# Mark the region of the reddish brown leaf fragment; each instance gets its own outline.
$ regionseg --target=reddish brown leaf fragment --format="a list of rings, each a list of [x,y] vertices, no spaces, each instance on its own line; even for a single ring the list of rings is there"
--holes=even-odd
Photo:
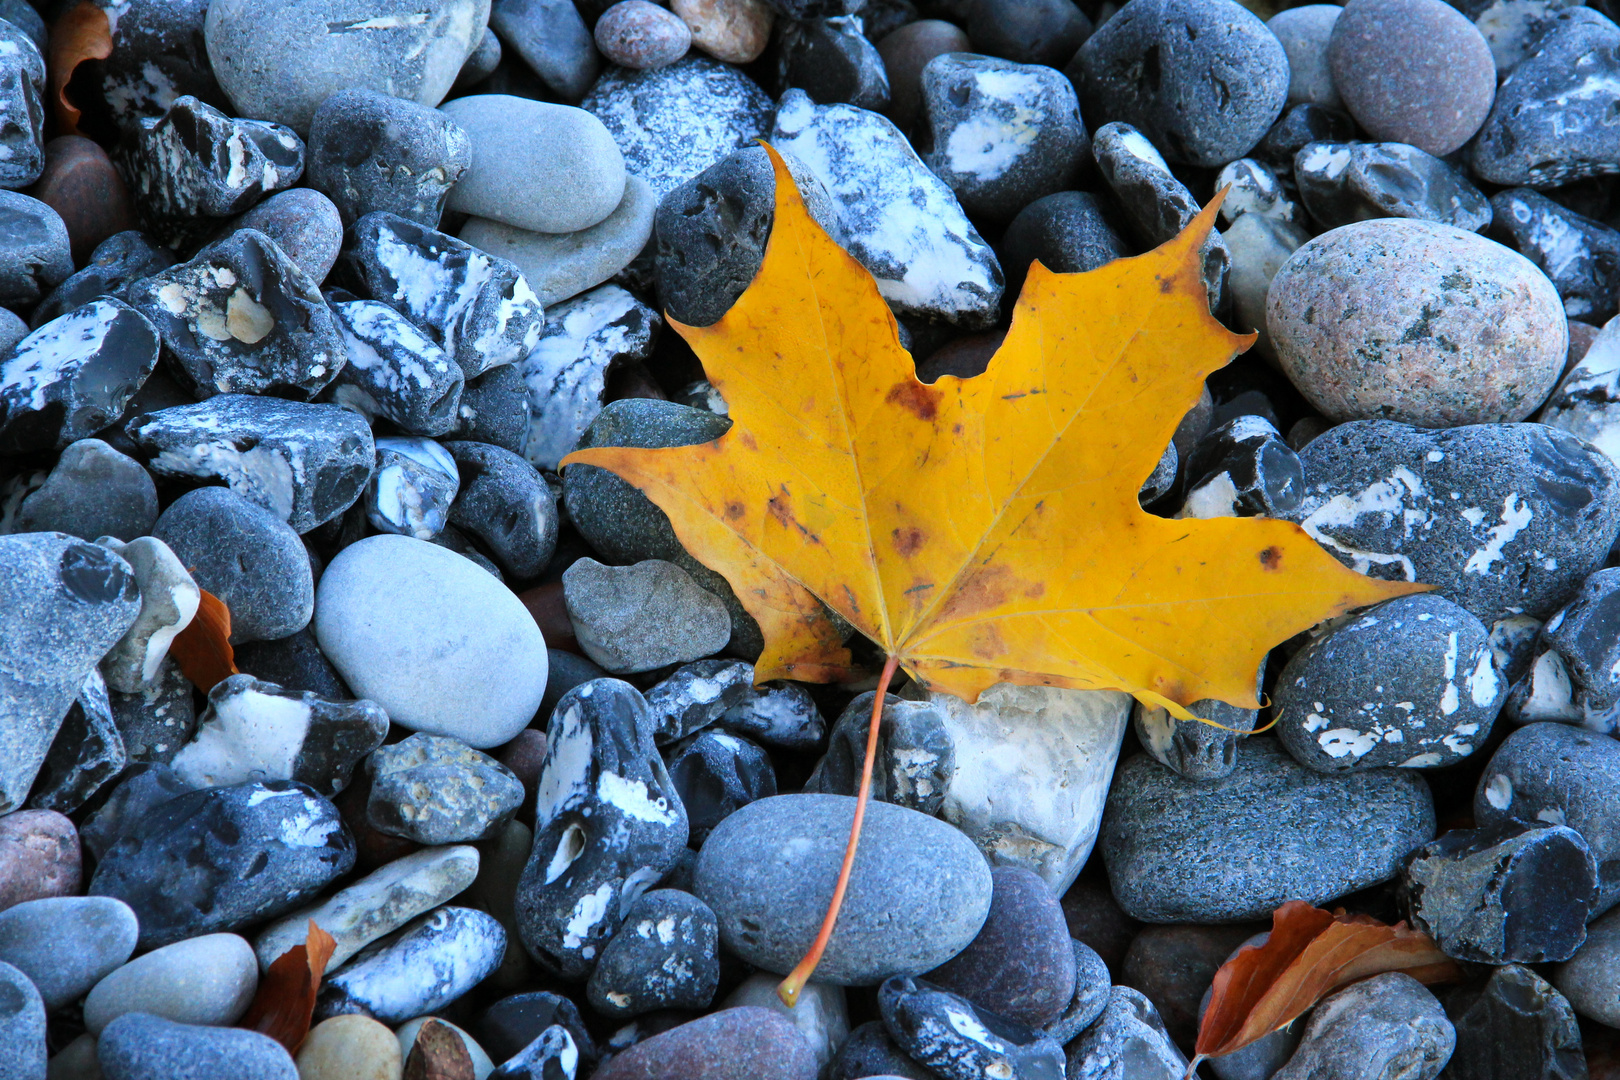
[[[48,43],[48,66],[50,99],[57,121],[58,135],[78,134],[78,121],[82,112],[67,98],[66,90],[79,64],[87,60],[108,58],[113,46],[109,21],[105,12],[100,6],[82,0],[57,19],[51,28]]]
[[[274,961],[261,981],[249,1009],[237,1026],[265,1034],[282,1044],[291,1055],[296,1052],[308,1033],[319,987],[327,965],[335,949],[335,939],[310,919],[306,944],[294,946]]]
[[[473,1064],[468,1050],[459,1035],[447,1025],[435,1019],[428,1019],[420,1028],[405,1065],[403,1076],[405,1080],[474,1080]]]
[[[219,682],[239,672],[234,663],[234,651],[230,643],[231,621],[229,609],[222,600],[205,590],[200,590],[200,603],[195,617],[171,642],[169,653],[184,675],[206,694]]]

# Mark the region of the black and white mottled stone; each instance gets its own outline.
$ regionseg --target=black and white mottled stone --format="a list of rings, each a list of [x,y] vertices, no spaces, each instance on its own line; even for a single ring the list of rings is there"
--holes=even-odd
[[[1235,766],[1243,733],[1254,730],[1258,719],[1258,710],[1241,708],[1213,699],[1202,699],[1186,707],[1193,715],[1224,726],[1179,719],[1161,708],[1134,703],[1132,715],[1133,728],[1143,749],[1155,759],[1179,775],[1196,780],[1213,780],[1229,775]]]
[[[1410,770],[1373,770],[1340,776],[1323,776],[1298,764],[1271,740],[1255,739],[1245,746],[1232,773],[1216,781],[1189,781],[1142,754],[1121,765],[1110,793],[1098,843],[1117,902],[1128,915],[1146,922],[1232,922],[1266,917],[1288,898],[1321,903],[1394,877],[1405,854],[1435,835],[1434,800],[1421,776]],[[1210,821],[1224,822],[1219,832],[1208,828]]]
[[[1326,774],[1383,767],[1434,768],[1456,763],[1485,744],[1508,687],[1497,671],[1486,627],[1470,613],[1438,595],[1420,594],[1388,601],[1323,634],[1295,653],[1279,675],[1274,692],[1278,739],[1299,762]]]
[[[113,157],[129,187],[132,202],[154,233],[190,238],[211,225],[196,218],[227,218],[243,212],[267,195],[294,185],[304,172],[305,145],[289,127],[261,120],[233,117],[189,94],[175,99],[158,120],[136,125]]]
[[[454,441],[443,444],[459,468],[460,485],[450,512],[450,522],[483,542],[501,568],[516,581],[536,579],[549,563],[555,550],[560,523],[556,494],[530,463],[514,452],[482,442]]]
[[[1357,421],[1339,425],[1312,440],[1300,453],[1307,485],[1305,496],[1290,517],[1344,564],[1376,578],[1427,582],[1488,625],[1511,613],[1545,617],[1567,600],[1586,576],[1600,567],[1620,528],[1620,472],[1602,452],[1563,431],[1540,424],[1486,424],[1431,431],[1386,421]]]
[[[1480,829],[1497,828],[1509,823],[1564,825],[1578,832],[1589,847],[1599,870],[1599,894],[1592,906],[1593,915],[1609,910],[1620,900],[1620,793],[1620,745],[1613,738],[1566,724],[1545,722],[1531,724],[1512,733],[1498,748],[1480,775],[1473,804],[1475,821]]]
[[[574,1080],[583,1064],[581,1054],[573,1036],[567,1028],[561,1025],[553,1025],[546,1029],[529,1044],[489,1074],[490,1080]]]
[[[1323,999],[1312,1011],[1299,1047],[1287,1065],[1272,1075],[1274,1080],[1309,1080],[1327,1075],[1348,1080],[1383,1080],[1395,1076],[1417,1080],[1434,1080],[1450,1058],[1455,1045],[1455,1031],[1439,1001],[1413,977],[1399,972],[1389,972],[1355,983]]]
[[[65,717],[98,662],[134,623],[140,607],[137,581],[129,564],[108,549],[55,532],[0,536],[0,609],[8,614],[0,623],[0,699],[7,702],[7,721],[0,743],[0,813],[22,806]]]
[[[99,431],[121,418],[132,398],[156,366],[160,351],[158,332],[142,313],[118,299],[100,298],[47,323],[0,353],[0,450],[22,453],[60,450]]]
[[[704,1009],[712,1002],[720,977],[718,928],[713,910],[691,894],[673,889],[657,889],[639,896],[613,938],[607,943],[585,988],[589,1001],[599,1014],[615,1019],[628,1018],[661,1009]]]
[[[1067,1047],[1067,1080],[1179,1080],[1185,1073],[1188,1061],[1169,1035],[1157,1010],[1149,999],[1137,990],[1124,986],[1112,986],[1107,993],[1106,1004],[1100,1016]]]
[[[394,308],[374,300],[355,300],[330,304],[344,347],[345,362],[329,388],[332,402],[355,409],[373,421],[381,417],[414,435],[440,436],[455,427],[466,378],[460,366],[429,336]]]
[[[482,840],[496,833],[523,801],[523,785],[513,773],[495,759],[452,737],[415,733],[403,741],[375,750],[366,763],[372,781],[366,812],[369,824],[380,831],[429,845]]]
[[[771,99],[738,68],[695,53],[664,67],[641,71],[614,66],[605,71],[579,105],[602,122],[618,145],[629,173],[644,180],[659,198],[735,150],[768,133],[773,109]]]
[[[206,1080],[223,1075],[238,1080],[297,1080],[298,1072],[290,1054],[270,1036],[238,1028],[179,1023],[143,1012],[129,1012],[110,1022],[95,1042],[100,1073],[108,1080]]]
[[[1281,183],[1276,172],[1264,163],[1253,158],[1241,158],[1224,165],[1215,177],[1214,186],[1216,191],[1228,189],[1220,208],[1219,217],[1221,225],[1228,227],[1244,214],[1253,213],[1285,223],[1300,223],[1302,219],[1298,205]]]
[[[0,962],[0,1045],[6,1049],[9,1073],[18,1080],[39,1080],[47,1075],[46,1011],[41,996],[30,979],[12,965]]]
[[[776,776],[769,756],[761,746],[743,737],[720,731],[703,731],[675,747],[668,760],[669,774],[688,813],[692,845],[700,846],[715,826],[728,815],[748,803],[777,794]]]
[[[26,187],[39,178],[44,166],[44,104],[46,64],[41,50],[23,29],[0,17],[0,115],[6,119],[0,131],[0,188],[11,189]]]
[[[203,33],[208,0],[123,0],[106,10],[114,54],[100,62],[100,89],[115,121],[124,129],[161,116],[178,97],[191,95],[222,106],[226,100],[212,73]]]
[[[381,708],[367,699],[332,701],[306,691],[291,690],[239,673],[216,684],[208,693],[208,705],[197,725],[195,736],[169,763],[178,777],[193,788],[234,785],[252,780],[296,780],[329,797],[346,788],[357,762],[380,746],[388,731],[388,718]]]
[[[190,738],[196,723],[193,685],[173,660],[166,658],[160,665],[154,678],[130,694],[109,689],[110,706],[130,763],[154,762],[167,763]]]
[[[1509,820],[1489,829],[1453,830],[1413,852],[1399,879],[1400,900],[1412,926],[1430,935],[1444,952],[1457,959],[1491,964],[1555,962],[1569,959],[1586,938],[1586,924],[1599,887],[1597,867],[1587,843],[1572,828],[1543,822],[1532,826]]]
[[[490,975],[500,964],[508,943],[505,931],[493,916],[467,907],[443,906],[360,951],[351,961],[325,979],[317,1000],[316,1019],[358,1012],[391,1026],[442,1009]]]
[[[793,750],[808,750],[820,747],[827,730],[826,722],[810,693],[801,683],[781,681],[758,686],[750,698],[728,708],[719,721],[722,727],[767,745]]]
[[[609,566],[587,556],[574,561],[562,574],[565,604],[580,647],[587,657],[612,674],[638,673],[708,657],[726,647],[731,633],[731,619],[724,601],[704,588],[678,564],[652,558],[626,566]]]
[[[1063,1047],[1039,1031],[980,1008],[963,997],[918,980],[896,975],[884,981],[877,994],[886,1032],[906,1054],[943,1080],[1063,1080],[1065,1074]]]
[[[777,20],[775,24],[776,85],[781,89],[800,88],[820,104],[844,103],[873,111],[883,111],[890,102],[890,82],[880,54],[865,32],[859,16],[838,16],[819,20]]]
[[[373,211],[396,213],[429,228],[437,228],[449,191],[472,164],[472,149],[468,135],[445,114],[436,109],[358,85],[330,95],[318,106],[311,121],[308,151],[308,177],[310,184],[333,200],[346,226]]]
[[[1457,1080],[1490,1080],[1495,1077],[1543,1077],[1547,1080],[1574,1080],[1588,1074],[1578,1021],[1569,1001],[1533,970],[1515,963],[1498,968],[1470,1001],[1448,995],[1449,1012],[1456,1030],[1456,1047],[1446,1069]]]
[[[922,71],[922,93],[930,147],[922,160],[950,187],[965,211],[994,220],[1008,220],[1035,199],[1071,188],[1089,153],[1089,141],[1073,85],[1055,68],[966,53],[946,53],[931,60]]]
[[[869,797],[930,815],[939,815],[946,791],[956,771],[955,750],[943,711],[932,703],[908,701],[891,694],[884,701]],[[867,691],[851,701],[832,728],[825,753],[806,782],[804,791],[826,794],[854,795],[859,786],[875,693]]]
[[[1587,579],[1567,606],[1549,618],[1540,633],[1535,655],[1526,675],[1514,688],[1507,706],[1511,716],[1520,723],[1554,720],[1579,723],[1590,729],[1612,733],[1620,724],[1620,645],[1616,638],[1615,620],[1620,614],[1620,570],[1600,570]]]
[[[128,288],[130,303],[156,326],[172,359],[171,369],[198,398],[230,393],[265,394],[308,401],[329,384],[347,359],[343,339],[316,282],[263,233],[245,228],[203,249],[193,259],[143,279]]]
[[[581,1054],[583,1062],[594,1063],[597,1057],[596,1047],[576,1005],[568,998],[550,991],[530,991],[510,995],[495,1002],[482,1011],[477,1027],[481,1044],[493,1057],[503,1060],[518,1054],[550,1027],[561,1026],[569,1032]]]
[[[107,850],[89,883],[88,894],[112,896],[130,905],[140,919],[142,950],[209,933],[238,930],[296,907],[354,867],[355,845],[335,806],[304,785],[288,780],[200,789],[159,803],[127,826],[120,839]]]
[[[638,897],[660,879],[687,846],[688,818],[654,742],[655,723],[641,694],[624,681],[598,678],[570,690],[555,707],[547,731],[547,749],[537,784],[535,843],[517,888],[518,928],[529,954],[568,979],[586,976]]]
[[[1176,236],[1202,209],[1187,187],[1173,175],[1165,159],[1143,133],[1125,122],[1107,124],[1096,132],[1093,150],[1098,170],[1146,246],[1154,247]],[[1212,231],[1204,246],[1204,279],[1212,310],[1222,306],[1231,259],[1220,233]]]
[[[377,466],[365,488],[364,503],[367,520],[380,532],[411,536],[424,540],[434,540],[449,522],[451,507],[461,483],[456,461],[445,447],[433,440],[416,436],[380,436],[376,438]]]
[[[106,685],[99,671],[93,670],[86,678],[74,702],[64,718],[37,777],[29,801],[30,808],[54,810],[66,814],[78,810],[124,770],[128,760],[120,732],[113,715]]]
[[[35,329],[54,319],[103,296],[125,299],[127,287],[133,282],[173,265],[176,260],[173,252],[152,242],[145,234],[135,230],[116,233],[100,243],[91,254],[89,262],[58,285],[30,312],[28,325]]]
[[[1620,67],[1616,66],[1615,51],[1620,45],[1620,27],[1594,10],[1578,6],[1559,13],[1525,58],[1504,79],[1497,92],[1491,110],[1467,151],[1473,172],[1488,183],[1549,188],[1620,171],[1620,130],[1609,115],[1610,103],[1620,88]]]
[[[1235,417],[1208,432],[1196,443],[1184,469],[1187,490],[1182,515],[1197,518],[1266,516],[1280,517],[1298,507],[1304,486],[1303,470],[1297,455],[1268,419],[1254,414]]]
[[[992,882],[986,861],[968,838],[942,820],[879,801],[868,806],[860,845],[841,915],[817,974],[820,981],[841,985],[867,985],[892,975],[913,975],[930,970],[961,951],[981,929],[989,910]],[[855,802],[853,797],[805,793],[756,800],[725,818],[709,837],[698,857],[693,892],[715,910],[726,947],[756,967],[782,974],[792,969],[817,933],[838,872]]]
[[[59,531],[88,541],[103,538],[130,541],[148,534],[157,516],[158,500],[154,482],[142,466],[98,438],[83,438],[71,444],[62,452],[43,485],[24,498],[16,514],[16,532]]]
[[[534,348],[545,325],[542,304],[518,269],[510,262],[482,252],[463,241],[396,214],[378,211],[359,219],[349,230],[339,262],[362,295],[394,307],[429,335],[459,364],[468,380],[496,367],[519,361]]]
[[[100,861],[108,850],[148,813],[160,805],[191,790],[177,778],[167,764],[141,763],[130,766],[99,807],[84,818],[80,828],[80,834],[84,849]]]
[[[1323,230],[1377,217],[1401,217],[1435,221],[1473,232],[1492,223],[1492,204],[1456,167],[1414,146],[1396,142],[1360,143],[1313,142],[1301,149],[1295,157],[1294,176],[1301,200],[1312,217]]]
[[[16,192],[0,189],[0,305],[27,309],[69,277],[74,268],[66,227],[58,212],[44,202]]]
[[[1140,130],[1172,161],[1215,168],[1250,152],[1277,119],[1286,102],[1290,75],[1284,48],[1261,20],[1230,0],[1199,4],[1186,0],[1139,0],[1120,9],[1122,18],[1107,20],[1081,47],[1068,69],[1081,89],[1085,115],[1098,125],[1121,120]]]
[[[336,406],[229,393],[199,403],[159,410],[136,418],[126,427],[130,436],[148,457],[148,467],[160,477],[212,480],[223,479],[233,491],[285,521],[300,535],[341,514],[360,497],[375,465],[375,447],[368,425],[356,412]]]
[[[501,447],[521,456],[526,453],[530,426],[530,413],[527,388],[516,363],[497,367],[467,382],[462,394],[455,425],[448,434]]]
[[[1299,150],[1309,143],[1319,141],[1342,142],[1355,139],[1357,134],[1355,122],[1343,111],[1310,103],[1303,103],[1289,107],[1251,152],[1253,157],[1270,166],[1283,181],[1291,181],[1294,162]]]
[[[817,105],[801,90],[789,90],[780,100],[769,142],[801,160],[842,207],[843,245],[875,277],[879,291],[897,314],[944,322],[962,330],[986,329],[998,319],[1004,280],[998,260],[966,216],[949,186],[926,167],[898,129],[883,116],[847,105]]]
[[[1526,256],[1551,279],[1563,301],[1566,316],[1601,324],[1615,315],[1620,294],[1620,231],[1566,208],[1530,188],[1521,187],[1497,193],[1490,199],[1494,214],[1490,234]]]
[[[732,708],[755,697],[753,665],[737,660],[708,659],[685,664],[647,691],[646,698],[656,726],[655,737],[660,744],[671,743],[703,730],[718,722]]]
[[[1620,462],[1620,361],[1620,325],[1614,325],[1599,332],[1582,358],[1569,368],[1561,382],[1548,398],[1537,418],[1538,422],[1574,435],[1598,448],[1612,461]]]
[[[707,326],[719,320],[754,279],[762,263],[775,212],[775,173],[770,159],[761,145],[740,148],[667,193],[659,202],[654,222],[655,240],[654,272],[659,304],[673,319],[692,325]],[[820,179],[792,153],[781,154],[812,219],[837,241],[843,238],[842,206],[828,194]]]

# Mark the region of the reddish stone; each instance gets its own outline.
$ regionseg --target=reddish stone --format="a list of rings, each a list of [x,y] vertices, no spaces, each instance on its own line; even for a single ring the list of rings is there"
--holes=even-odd
[[[113,234],[135,228],[129,193],[106,152],[90,139],[75,135],[66,135],[50,140],[45,147],[45,167],[40,178],[27,193],[51,206],[62,217],[69,236],[75,266],[84,266],[96,246]]]
[[[525,805],[533,801],[536,794],[538,779],[547,748],[547,735],[539,729],[531,728],[522,731],[502,748],[497,756],[500,763],[512,771],[522,783],[526,793]]]
[[[806,1039],[784,1015],[766,1008],[747,1006],[722,1010],[654,1036],[632,1046],[616,1056],[594,1074],[593,1080],[668,1080],[675,1077],[702,1077],[706,1080],[816,1080],[818,1065]]]
[[[922,19],[902,26],[886,35],[877,45],[890,82],[890,100],[884,112],[904,132],[909,133],[920,117],[922,108],[921,74],[924,67],[937,56],[953,52],[968,52],[971,47],[968,35],[958,27],[942,20]]]
[[[1064,895],[1061,902],[1070,936],[1089,946],[1100,955],[1118,982],[1127,949],[1143,924],[1124,913],[1115,902],[1106,878],[1098,871],[1083,873]]]
[[[529,611],[541,631],[547,647],[571,652],[582,655],[564,600],[564,590],[560,581],[534,587],[517,595],[520,600]]]
[[[21,810],[0,818],[0,911],[29,900],[78,895],[81,886],[82,859],[79,838],[73,823],[62,814],[48,810]]]

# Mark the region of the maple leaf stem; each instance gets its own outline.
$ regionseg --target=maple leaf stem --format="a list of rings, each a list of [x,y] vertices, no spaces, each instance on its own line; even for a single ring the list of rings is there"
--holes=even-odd
[[[1199,1066],[1206,1059],[1205,1055],[1200,1055],[1195,1056],[1189,1064],[1187,1069],[1183,1076],[1183,1080],[1195,1080]]]
[[[889,686],[898,668],[898,657],[890,656],[886,661],[877,685],[865,748],[864,759],[852,824],[839,876],[817,937],[801,961],[778,986],[777,994],[790,1008],[794,1006],[803,987],[817,968],[832,934],[851,876],[866,807],[868,803],[883,707]]]

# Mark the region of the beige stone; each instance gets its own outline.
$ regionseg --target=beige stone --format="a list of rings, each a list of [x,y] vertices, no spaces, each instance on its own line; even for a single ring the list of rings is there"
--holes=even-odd
[[[300,1080],[402,1080],[403,1061],[398,1040],[390,1029],[371,1018],[355,1014],[332,1017],[315,1026],[310,1032],[295,1058]]]
[[[768,43],[774,16],[772,10],[761,0],[673,0],[671,6],[691,30],[693,45],[717,59],[729,63],[748,63],[760,57]]]

